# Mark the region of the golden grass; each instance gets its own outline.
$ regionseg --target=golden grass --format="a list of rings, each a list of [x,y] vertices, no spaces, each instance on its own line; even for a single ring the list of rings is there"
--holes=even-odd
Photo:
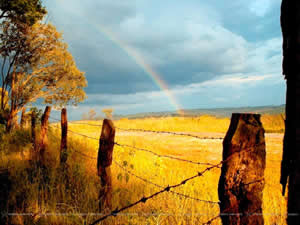
[[[46,217],[45,224],[60,224],[61,222],[71,224],[83,224],[83,221],[91,222],[100,216],[91,215],[98,209],[93,203],[96,199],[99,180],[96,174],[96,159],[86,158],[74,151],[78,151],[96,158],[99,144],[97,140],[88,139],[74,134],[69,133],[69,157],[68,162],[73,172],[71,183],[75,183],[73,186],[78,188],[78,199],[69,197],[67,193],[65,199],[70,211],[76,213],[87,213],[88,216],[61,217],[57,216]],[[170,193],[164,193],[148,201],[144,204],[140,204],[128,210],[124,214],[107,219],[104,224],[176,224],[182,225],[195,224],[200,224],[219,214],[219,208],[217,204],[210,204],[180,197]],[[177,136],[172,135],[121,131],[117,129],[116,136],[116,142],[148,149],[161,154],[171,155],[185,159],[216,164],[222,160],[222,140],[199,140],[194,138]],[[196,174],[206,167],[164,158],[159,158],[147,153],[128,148],[115,146],[113,158],[120,164],[137,175],[162,186],[176,184],[186,178]],[[282,134],[266,134],[267,166],[265,172],[266,185],[264,190],[263,211],[266,225],[285,224],[286,204],[286,198],[281,196],[281,187],[279,183],[281,154],[282,150]],[[186,132],[202,136],[224,136],[229,126],[229,118],[218,118],[204,116],[196,118],[155,118],[130,120],[124,119],[114,121],[115,127],[141,129]],[[113,208],[121,207],[159,190],[159,188],[144,182],[128,174],[113,162],[112,166],[113,184]],[[176,189],[176,191],[190,196],[205,200],[218,201],[217,188],[221,169],[215,169],[208,172],[202,177],[197,178]],[[69,123],[69,130],[97,138],[100,136],[101,128],[92,126]],[[262,121],[267,129],[280,131],[283,127],[282,123],[278,122],[281,117],[275,118],[276,122],[272,123],[271,116],[262,117]],[[54,192],[48,202],[44,202],[44,211],[59,212],[56,196]],[[57,149],[51,153],[53,160],[49,160],[49,164],[54,166],[57,154],[58,144],[56,143],[48,149]],[[59,136],[59,129],[52,128],[55,134]],[[83,121],[92,124],[101,124],[96,121]],[[212,224],[221,224],[220,219],[216,219]],[[75,174],[75,167],[80,167],[79,174]],[[89,186],[79,180],[91,181]],[[86,202],[82,198],[86,197]],[[57,126],[53,123],[52,127]]]
[[[219,213],[218,205],[213,205],[188,199],[183,199],[175,195],[168,193],[159,196],[145,204],[141,204],[127,211],[140,214],[133,216],[121,216],[110,219],[111,224],[122,224],[126,223],[139,224],[196,224],[205,222]],[[172,135],[121,131],[117,129],[116,136],[116,142],[152,150],[160,154],[165,154],[195,161],[207,162],[215,164],[222,160],[222,140],[200,140],[192,138]],[[148,153],[137,151],[133,149],[116,146],[114,152],[114,159],[121,164],[128,165],[127,168],[138,175],[162,186],[166,186],[170,184],[175,184],[205,168],[205,167],[153,156]],[[266,224],[285,224],[286,204],[286,199],[281,196],[281,187],[279,183],[281,154],[282,150],[282,134],[266,134],[267,156],[267,167],[265,171],[266,184],[264,191],[263,211]],[[217,119],[210,116],[203,116],[199,118],[158,118],[127,120],[123,119],[115,122],[116,127],[126,128],[188,132],[202,136],[224,136],[230,122],[228,118]],[[157,188],[129,175],[129,181],[125,180],[126,173],[113,162],[112,168],[114,188],[116,192],[114,196],[114,207],[120,207],[137,200],[158,190]],[[176,191],[205,200],[218,201],[217,187],[221,169],[215,169],[179,188]],[[69,124],[70,129],[74,131],[98,138],[100,134],[100,128],[82,125]],[[262,121],[269,130],[276,130],[280,131],[283,127],[283,123],[279,122],[282,118],[278,116],[263,116]],[[90,149],[95,149],[87,154],[97,156],[98,141],[90,140]],[[220,224],[219,218],[212,224]],[[87,141],[83,138],[74,136],[82,141]],[[98,124],[97,122],[84,121],[88,123]],[[276,121],[273,125],[272,118]],[[95,173],[95,169],[90,173]]]

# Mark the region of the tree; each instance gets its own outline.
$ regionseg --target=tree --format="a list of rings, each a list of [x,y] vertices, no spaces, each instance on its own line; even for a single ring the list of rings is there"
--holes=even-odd
[[[32,25],[41,20],[47,12],[45,8],[42,5],[40,0],[0,0],[0,11],[1,9],[0,19],[8,18],[12,20],[20,22],[28,25]]]
[[[60,107],[70,104],[75,105],[86,97],[83,89],[86,85],[86,80],[83,72],[78,69],[72,56],[67,49],[67,45],[62,42],[62,37],[61,33],[57,32],[55,27],[51,25],[46,25],[39,23],[32,26],[28,26],[20,23],[11,23],[4,21],[1,25],[2,32],[0,39],[2,43],[0,52],[3,58],[2,68],[8,68],[2,71],[2,89],[8,92],[10,100],[10,110],[7,123],[7,131],[11,130],[13,119],[20,110],[27,104],[43,98],[45,104],[51,104]],[[1,107],[5,107],[5,104],[1,103]],[[3,65],[7,62],[7,66]]]
[[[96,113],[94,109],[90,109],[88,113],[88,119],[90,120],[94,120],[96,115]]]
[[[83,113],[81,119],[84,120],[88,120],[88,116],[87,113]]]
[[[114,110],[115,109],[109,108],[105,108],[107,109],[102,109],[102,111],[105,115],[107,118],[111,119],[112,118],[112,114]]]

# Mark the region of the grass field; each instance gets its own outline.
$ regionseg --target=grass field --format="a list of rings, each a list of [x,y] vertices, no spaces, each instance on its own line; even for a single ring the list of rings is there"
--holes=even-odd
[[[82,224],[91,222],[100,216],[92,214],[98,212],[97,196],[100,185],[96,172],[96,159],[99,144],[97,140],[88,139],[69,132],[69,137],[68,180],[58,166],[59,130],[56,128],[57,124],[52,124],[48,154],[47,188],[40,188],[40,180],[30,182],[23,178],[33,173],[28,171],[29,166],[26,160],[26,150],[22,154],[16,153],[9,156],[1,156],[3,165],[18,165],[10,172],[18,182],[12,186],[12,193],[9,199],[13,212],[35,212],[37,216],[15,216],[11,222],[18,224]],[[160,189],[135,177],[127,172],[123,168],[154,183],[164,186],[175,184],[190,176],[194,175],[206,167],[158,157],[148,153],[125,147],[115,146],[112,166],[113,186],[113,208],[119,208],[159,190]],[[164,193],[144,203],[127,210],[124,214],[107,219],[104,224],[200,224],[206,222],[219,213],[218,204],[211,204],[184,198],[170,193]],[[190,137],[161,134],[122,131],[117,129],[115,142],[151,150],[159,154],[170,155],[185,159],[216,164],[222,160],[222,140],[201,140]],[[281,197],[281,187],[279,183],[283,134],[283,122],[279,114],[278,116],[264,116],[262,119],[265,129],[271,131],[277,131],[277,133],[266,133],[267,166],[265,172],[266,183],[264,191],[263,209],[265,224],[286,224],[286,197]],[[218,119],[207,115],[199,118],[155,118],[130,120],[124,119],[114,122],[116,127],[127,128],[184,132],[204,137],[223,137],[229,126],[229,118]],[[176,189],[176,191],[202,200],[218,201],[217,188],[221,169],[214,169]],[[98,139],[101,131],[100,127],[69,123],[69,130],[90,136]],[[81,121],[81,122],[100,125],[98,121]],[[18,195],[27,192],[23,199],[18,200]],[[216,219],[212,224],[221,224],[220,219]],[[41,212],[50,214],[47,216],[38,216]],[[89,158],[85,157],[81,153],[93,157]],[[64,215],[54,215],[58,213],[68,213]],[[34,176],[38,179],[39,175]],[[118,164],[122,165],[122,169]],[[27,172],[23,171],[27,168]]]

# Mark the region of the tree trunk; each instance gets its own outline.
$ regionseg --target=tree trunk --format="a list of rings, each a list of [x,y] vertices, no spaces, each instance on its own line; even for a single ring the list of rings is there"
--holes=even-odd
[[[39,158],[42,164],[46,163],[45,162],[45,152],[48,145],[48,140],[47,136],[48,130],[48,120],[50,115],[51,109],[50,105],[49,107],[48,105],[45,109],[44,113],[41,120],[41,127],[40,136],[39,153]]]
[[[10,102],[11,100],[10,110],[7,121],[6,127],[6,131],[9,132],[13,129],[15,121],[16,121],[15,118],[16,114],[17,114],[15,106],[15,98],[14,94],[15,82],[15,74],[13,71],[11,81],[11,91]]]
[[[4,103],[5,99],[4,100],[5,96],[5,92],[4,85],[2,85],[1,94],[1,110],[3,110],[4,112],[5,107]]]
[[[283,73],[287,81],[286,104],[286,115],[283,154],[281,166],[281,182],[284,195],[287,182],[289,182],[288,189],[288,214],[287,221],[289,225],[299,224],[300,216],[300,157],[300,104],[299,100],[300,96],[300,48],[300,1],[283,0],[281,7],[281,25],[283,37]]]
[[[16,119],[17,111],[13,108],[11,108],[11,111],[9,113],[6,126],[6,131],[9,132],[14,128],[15,128],[16,124]]]

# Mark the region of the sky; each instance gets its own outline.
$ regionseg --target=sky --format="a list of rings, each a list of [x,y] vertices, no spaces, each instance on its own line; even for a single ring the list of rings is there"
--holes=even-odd
[[[64,41],[69,45],[69,50],[73,55],[80,70],[84,71],[89,85],[85,90],[88,98],[76,107],[68,107],[69,113],[73,119],[80,119],[82,113],[94,109],[100,114],[103,108],[114,108],[114,114],[132,114],[142,112],[174,111],[180,108],[188,109],[251,106],[276,105],[285,104],[285,80],[283,79],[281,66],[282,58],[282,39],[280,25],[280,0],[255,0],[251,1],[241,0],[230,1],[220,0],[190,0],[186,1],[174,0],[84,0],[42,0],[48,11],[48,21],[56,26],[58,31],[63,33]]]

